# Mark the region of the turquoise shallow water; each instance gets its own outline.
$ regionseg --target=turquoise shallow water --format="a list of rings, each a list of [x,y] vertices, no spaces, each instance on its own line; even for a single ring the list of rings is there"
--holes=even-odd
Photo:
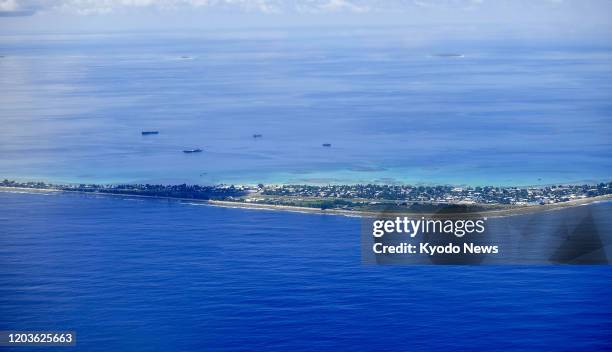
[[[612,272],[609,266],[389,266],[363,265],[360,257],[359,218],[222,208],[187,204],[174,201],[67,194],[0,194],[0,329],[71,329],[77,332],[77,351],[184,351],[203,350],[226,351],[420,351],[464,349],[522,351],[609,350],[612,322]],[[538,222],[540,231],[546,231],[547,222]],[[20,346],[14,351],[31,350]]]
[[[277,32],[254,35],[109,35],[0,37],[3,57],[0,61],[0,177],[61,182],[316,183],[384,182],[522,185],[609,180],[612,171],[610,135],[612,59],[611,47],[570,44],[515,42],[501,43],[469,42],[410,44],[409,34],[357,34],[348,39],[335,33]],[[460,52],[463,58],[431,56],[439,52]],[[202,154],[184,155],[182,149],[203,148]],[[141,130],[160,130],[158,136],[140,136]],[[262,139],[253,140],[253,133],[264,134]],[[321,143],[332,143],[332,148],[323,148]]]

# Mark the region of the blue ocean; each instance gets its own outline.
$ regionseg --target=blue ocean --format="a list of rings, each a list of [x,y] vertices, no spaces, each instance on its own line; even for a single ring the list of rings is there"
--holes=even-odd
[[[551,351],[592,351],[609,349],[612,335],[612,273],[608,266],[380,266],[363,264],[360,256],[359,219],[337,216],[223,208],[174,201],[71,194],[32,194],[0,193],[0,329],[76,330],[78,351],[316,351],[411,351],[467,349],[472,350]],[[28,351],[29,347],[18,347],[13,350]]]
[[[612,165],[611,124],[612,46],[590,42],[486,41],[420,41],[410,29],[399,30],[338,30],[226,32],[179,34],[109,34],[0,36],[0,177],[22,180],[86,183],[304,183],[405,183],[489,185],[533,185],[610,180]],[[181,150],[201,148],[204,153],[187,155]],[[141,136],[142,131],[159,131],[159,135]]]

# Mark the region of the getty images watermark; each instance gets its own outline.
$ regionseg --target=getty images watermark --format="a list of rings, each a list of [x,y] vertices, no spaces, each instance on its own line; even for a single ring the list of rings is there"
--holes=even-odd
[[[486,214],[470,211],[462,211],[456,207],[439,207],[434,214],[402,213],[392,210],[370,217],[362,217],[361,236],[361,255],[363,264],[390,264],[394,265],[427,264],[461,264],[478,265],[482,264],[511,265],[587,264],[608,265],[612,256],[612,221],[609,215],[609,204],[596,204],[589,207],[570,207],[556,211],[533,211],[520,214]]]
[[[486,256],[497,256],[501,251],[499,244],[493,243],[487,235],[489,219],[475,212],[461,213],[452,209],[441,209],[435,214],[402,214],[392,212],[382,213],[373,218],[363,218],[361,230],[362,258],[365,263],[376,264],[480,264]]]
[[[393,219],[377,219],[372,222],[372,236],[377,239],[381,239],[383,236],[396,235],[414,238],[420,235],[433,234],[440,234],[451,235],[457,238],[462,238],[466,235],[475,234],[483,234],[485,230],[486,217],[477,220],[453,219],[429,219],[422,217],[419,219],[412,219],[406,216],[402,217],[398,216]],[[372,246],[373,253],[378,254],[424,254],[428,255],[443,254],[458,254],[462,252],[466,254],[498,253],[499,249],[497,245],[478,245],[473,242],[462,242],[463,246],[458,245],[451,242],[445,245],[441,245],[439,243],[431,243],[422,241],[417,244],[406,242],[386,244],[382,241],[375,241]]]

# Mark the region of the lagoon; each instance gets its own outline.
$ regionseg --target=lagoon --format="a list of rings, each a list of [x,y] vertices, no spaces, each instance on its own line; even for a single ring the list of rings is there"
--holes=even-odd
[[[127,34],[40,36],[0,36],[3,57],[0,61],[0,168],[3,178],[55,182],[94,183],[188,183],[207,184],[230,183],[306,183],[310,184],[377,183],[501,185],[525,185],[608,181],[612,170],[612,146],[609,142],[612,108],[608,94],[612,89],[612,48],[601,44],[516,42],[494,43],[471,41],[412,43],[409,29],[393,34],[360,32],[349,39],[337,32],[272,31],[234,35],[215,33],[163,35]],[[434,56],[441,52],[461,53],[463,57]],[[201,148],[203,153],[186,154],[181,151]],[[159,131],[159,135],[141,136],[147,130]]]

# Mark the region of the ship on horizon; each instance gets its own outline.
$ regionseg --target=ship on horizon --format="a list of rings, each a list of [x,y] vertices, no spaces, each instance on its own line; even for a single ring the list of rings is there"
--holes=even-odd
[[[140,133],[144,136],[145,135],[155,135],[159,134],[159,131],[143,131]]]
[[[447,53],[440,53],[432,54],[433,57],[448,58],[461,58],[465,57],[465,55],[460,53],[454,53],[451,52]]]

